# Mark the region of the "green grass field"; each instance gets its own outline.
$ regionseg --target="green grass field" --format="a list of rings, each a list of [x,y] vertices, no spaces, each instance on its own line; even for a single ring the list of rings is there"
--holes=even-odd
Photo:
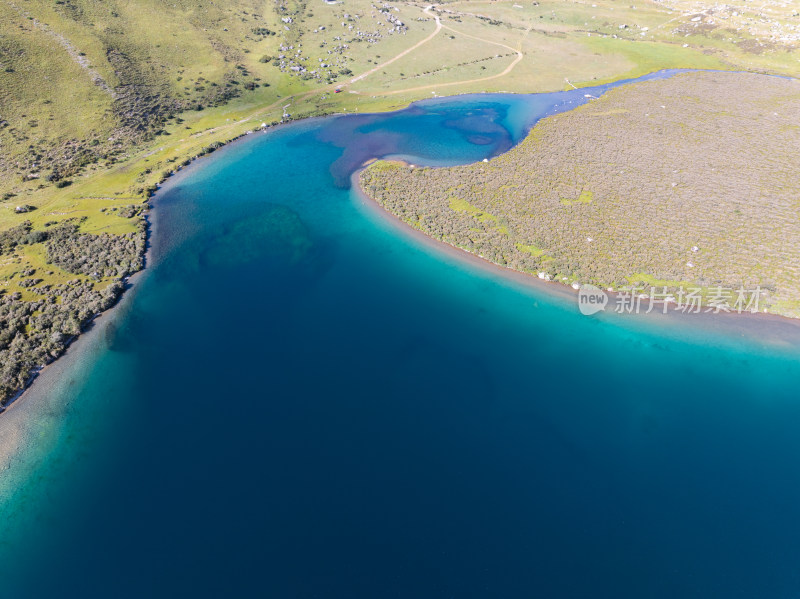
[[[226,141],[262,123],[282,120],[284,104],[292,118],[324,113],[391,109],[425,97],[476,91],[536,92],[593,84],[672,67],[755,70],[787,74],[798,73],[797,42],[773,40],[775,27],[792,22],[792,12],[775,7],[772,28],[748,17],[748,2],[727,3],[733,9],[699,12],[693,2],[648,2],[635,6],[614,0],[594,2],[445,2],[425,11],[426,4],[356,0],[331,5],[247,0],[205,5],[185,1],[91,2],[87,0],[20,0],[0,3],[0,141],[4,150],[0,162],[0,188],[6,201],[0,204],[0,227],[10,227],[22,219],[12,209],[22,202],[51,209],[95,195],[145,198],[146,190],[177,164],[212,142]],[[71,185],[60,190],[50,178],[69,180]],[[332,88],[342,85],[346,93],[334,94]]]
[[[748,16],[748,1],[728,2],[730,9],[700,12],[692,2],[645,2],[636,6],[614,0],[590,2],[445,2],[425,11],[426,4],[356,0],[332,5],[248,0],[205,5],[184,1],[91,2],[87,0],[0,2],[0,191],[0,228],[8,228],[27,218],[38,224],[69,208],[90,216],[83,228],[98,231],[112,224],[99,210],[105,198],[146,199],[146,189],[209,144],[230,139],[265,122],[281,121],[285,104],[292,118],[334,112],[387,110],[426,97],[476,91],[539,92],[598,83],[672,67],[754,70],[794,75],[800,70],[796,42],[773,40],[775,28],[792,22],[792,11],[775,6],[772,28]],[[28,215],[16,215],[13,208],[23,202],[40,209]],[[405,30],[389,34],[388,16],[402,21]],[[280,55],[287,61],[306,72],[279,67]],[[60,189],[47,178],[70,180],[71,185]],[[333,94],[335,86],[343,86],[345,93]]]
[[[0,3],[0,141],[4,150],[0,162],[0,228],[8,228],[29,217],[35,224],[76,208],[90,217],[83,228],[98,231],[112,224],[99,210],[103,201],[93,197],[146,199],[146,190],[187,158],[214,142],[225,141],[261,124],[281,121],[285,104],[292,118],[325,113],[392,109],[421,98],[474,91],[539,92],[597,83],[671,67],[755,70],[793,75],[799,71],[796,44],[768,39],[769,29],[731,28],[746,21],[749,2],[728,3],[739,11],[698,12],[692,2],[644,3],[635,7],[615,0],[594,2],[446,2],[424,12],[425,5],[410,2],[376,3],[364,0],[335,4],[280,3],[246,0],[203,6],[187,1],[94,2],[29,0]],[[277,57],[299,53],[305,73],[280,69]],[[304,78],[312,69],[330,63],[348,75]],[[792,12],[775,7],[775,24],[791,22]],[[15,215],[14,208],[22,202],[40,208],[29,215]],[[406,30],[389,34],[388,15],[401,20]],[[71,186],[60,189],[47,177],[71,180]],[[346,93],[332,93],[341,84]],[[339,54],[331,49],[346,44]]]

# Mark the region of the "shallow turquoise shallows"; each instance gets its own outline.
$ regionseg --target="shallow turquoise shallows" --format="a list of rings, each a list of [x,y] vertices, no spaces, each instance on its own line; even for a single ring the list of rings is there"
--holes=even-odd
[[[119,308],[72,350],[58,378],[48,372],[5,418],[24,408],[31,419],[23,451],[0,476],[0,598],[321,597],[327,598],[516,597],[711,598],[796,597],[800,592],[800,338],[794,324],[771,320],[582,316],[572,300],[421,240],[350,190],[350,175],[368,158],[390,156],[436,165],[476,161],[508,150],[541,116],[578,105],[609,87],[534,96],[476,95],[427,101],[397,113],[322,118],[252,135],[181,172],[157,197],[151,266]]]

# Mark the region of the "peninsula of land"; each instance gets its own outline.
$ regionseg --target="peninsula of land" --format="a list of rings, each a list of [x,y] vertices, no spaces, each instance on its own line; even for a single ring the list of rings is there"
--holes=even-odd
[[[615,290],[658,287],[676,295],[681,288],[695,287],[708,297],[720,290],[760,289],[760,311],[800,317],[800,216],[797,193],[800,181],[800,80],[740,73],[696,72],[617,88],[579,108],[542,120],[519,146],[489,161],[451,168],[418,168],[391,162],[376,162],[362,172],[360,182],[366,193],[394,215],[432,237],[474,253],[497,264],[577,287],[586,283]]]

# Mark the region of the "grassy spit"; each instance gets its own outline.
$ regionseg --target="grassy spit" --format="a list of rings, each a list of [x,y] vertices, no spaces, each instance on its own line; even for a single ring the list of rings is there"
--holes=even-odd
[[[616,290],[635,289],[647,295],[651,288],[678,301],[694,287],[707,305],[735,308],[741,290],[744,309],[758,309],[800,318],[800,214],[797,209],[797,191],[800,187],[800,80],[741,73],[689,72],[668,79],[636,83],[612,90],[579,108],[544,119],[519,146],[488,162],[449,168],[417,168],[380,161],[367,168],[360,178],[366,192],[396,216],[426,233],[504,266],[573,285],[591,284]],[[750,304],[753,292],[759,289],[759,302]]]

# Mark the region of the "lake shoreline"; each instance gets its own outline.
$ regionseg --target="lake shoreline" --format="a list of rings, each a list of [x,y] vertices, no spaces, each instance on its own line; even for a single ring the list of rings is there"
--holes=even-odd
[[[772,575],[784,589],[792,582],[793,512],[800,490],[791,475],[800,418],[795,389],[800,367],[800,352],[758,343],[738,325],[742,338],[691,331],[720,318],[581,316],[572,289],[536,279],[498,267],[412,232],[361,197],[350,179],[370,156],[405,156],[410,163],[481,160],[506,148],[509,126],[517,130],[551,103],[546,95],[533,102],[507,97],[484,103],[478,96],[405,114],[315,121],[238,145],[168,181],[154,198],[147,269],[119,305],[43,375],[9,416],[7,445],[18,454],[0,474],[0,501],[7,516],[0,532],[13,567],[5,586],[15,595],[49,596],[66,587],[84,594],[117,586],[124,569],[145,557],[146,576],[129,576],[128,595],[180,594],[192,580],[200,594],[223,595],[233,579],[242,595],[263,587],[263,576],[241,577],[241,554],[272,565],[271,594],[324,594],[333,587],[355,596],[378,596],[387,586],[400,594],[470,595],[470,589],[490,588],[510,597],[551,582],[547,592],[558,595],[577,567],[588,569],[569,593],[589,596],[597,588],[678,595],[686,589],[740,588],[728,572],[744,570],[753,591]],[[765,546],[780,548],[780,564],[767,555],[758,569],[746,570]],[[373,550],[385,538],[394,539],[391,555]],[[415,577],[422,564],[435,564],[433,576]],[[231,501],[237,505],[230,518],[215,517]],[[212,574],[197,581],[198,564]],[[354,542],[340,552],[342,534]],[[665,590],[663,579],[681,576]]]
[[[152,240],[158,233],[158,212],[152,208],[146,214],[145,230],[146,234],[143,268],[126,278],[124,288],[113,305],[107,309],[94,315],[84,329],[72,339],[62,354],[38,370],[28,383],[0,414],[0,472],[8,470],[24,448],[27,441],[41,426],[37,421],[58,408],[53,407],[59,393],[53,392],[59,385],[65,383],[65,375],[75,366],[85,360],[92,359],[94,353],[104,350],[104,342],[113,329],[128,312],[143,282],[150,272],[154,257]]]
[[[587,317],[624,326],[639,321],[644,324],[657,326],[665,334],[668,327],[688,328],[700,325],[699,329],[717,334],[722,333],[728,336],[748,336],[770,345],[794,347],[800,346],[800,320],[777,314],[757,312],[721,312],[717,313],[701,311],[697,313],[681,312],[674,308],[663,313],[660,305],[647,314],[648,301],[642,298],[643,313],[621,314],[614,311],[615,300],[621,293],[617,291],[606,291],[609,301],[605,311]],[[413,227],[389,211],[367,194],[360,184],[360,173],[375,160],[370,160],[351,176],[352,193],[358,198],[364,211],[386,224],[401,235],[428,249],[478,268],[482,271],[539,293],[543,293],[549,298],[566,306],[572,303],[577,313],[579,291],[568,284],[557,281],[540,280],[537,276],[500,265],[465,249],[434,238]],[[404,159],[388,158],[384,160],[408,164]]]
[[[289,126],[323,119],[403,111],[421,102],[437,103],[460,96],[479,96],[501,92],[470,92],[414,101],[402,108],[373,113],[343,112],[303,117],[238,134],[206,151],[187,158],[187,162],[169,173],[159,184],[148,200],[149,208],[145,225],[146,243],[143,268],[129,277],[126,286],[113,306],[93,317],[86,329],[75,337],[61,356],[39,369],[28,383],[0,413],[0,471],[16,452],[14,448],[6,447],[4,442],[10,436],[11,420],[19,421],[21,412],[33,412],[31,395],[45,394],[57,381],[56,377],[66,368],[65,364],[80,360],[101,333],[114,324],[123,312],[119,306],[129,303],[136,292],[135,288],[151,267],[154,259],[154,241],[157,237],[158,217],[157,205],[160,196],[176,186],[187,176],[208,166],[210,162],[202,159],[234,148],[247,140],[252,141],[260,134],[281,130]],[[499,276],[503,279],[538,291],[566,306],[571,302],[577,307],[577,291],[560,282],[539,280],[535,276],[498,265],[464,249],[436,240],[413,228],[386,210],[366,194],[359,185],[358,177],[366,164],[387,157],[371,159],[350,175],[352,190],[362,198],[364,207],[385,223],[393,222],[400,234],[412,238],[440,254],[444,253],[460,261],[467,261]],[[767,337],[775,337],[785,343],[800,342],[800,320],[773,314],[685,314],[673,311],[663,314],[655,312],[641,316],[646,320],[665,328],[674,324],[683,325],[703,322],[703,327],[712,330],[722,328],[733,334],[763,335],[762,329],[767,328]],[[611,310],[594,317],[600,320],[622,320]],[[618,80],[615,84],[628,85],[642,78]],[[663,71],[659,69],[644,77],[654,76]],[[502,92],[516,95],[531,95],[514,92]],[[598,86],[581,86],[581,90]]]
[[[68,373],[81,362],[93,359],[95,354],[106,349],[108,338],[122,318],[127,314],[148,271],[142,269],[130,277],[125,290],[113,306],[95,316],[87,328],[74,338],[63,354],[38,371],[33,379],[14,401],[6,406],[6,410],[0,416],[0,473],[10,468],[37,431],[40,432],[44,422],[67,405],[60,401],[59,385],[69,385]]]
[[[419,103],[435,104],[466,96],[517,95],[523,96],[552,93],[556,92],[466,92],[415,100],[402,107],[389,110],[365,113],[353,112],[340,112],[289,119],[267,127],[258,127],[238,133],[223,141],[215,142],[207,146],[199,153],[188,156],[171,171],[167,171],[161,180],[157,182],[153,191],[146,201],[148,208],[144,227],[145,239],[145,248],[143,268],[129,276],[129,280],[146,270],[152,257],[153,236],[151,230],[151,220],[156,196],[162,195],[177,184],[187,175],[207,165],[207,161],[201,160],[218,152],[227,151],[246,140],[252,140],[253,136],[283,129],[290,125],[313,122],[322,119],[373,114],[382,114],[404,111]],[[90,333],[95,320],[101,316],[111,312],[122,300],[128,290],[128,282],[124,281],[125,287],[112,306],[96,314],[84,325],[85,329],[80,331],[68,344],[63,353],[47,364],[38,366],[32,373],[26,383],[0,410],[0,420],[12,406],[23,401],[27,392],[31,389],[43,372],[64,357],[78,339]],[[575,90],[622,86],[658,77],[669,72],[671,76],[693,69],[660,69],[635,78],[626,78],[606,83],[582,85]],[[537,119],[517,143],[521,142],[540,119]],[[564,111],[572,110],[576,107],[563,107]],[[555,105],[556,112],[562,112]]]

